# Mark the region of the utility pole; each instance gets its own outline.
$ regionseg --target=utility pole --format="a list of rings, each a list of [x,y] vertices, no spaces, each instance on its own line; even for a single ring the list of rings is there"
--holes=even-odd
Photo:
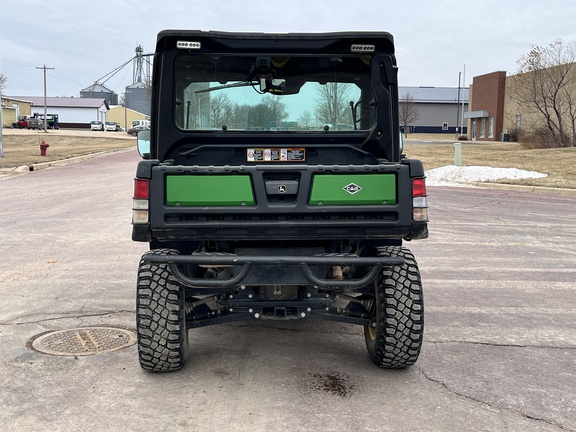
[[[4,157],[3,150],[3,122],[2,113],[3,115],[2,106],[2,88],[0,85],[0,158]]]
[[[458,134],[459,133],[460,117],[459,119],[460,111],[460,94],[461,76],[462,72],[459,72],[458,92],[457,95],[458,100],[457,101],[457,113],[456,130],[456,134]],[[464,133],[462,132],[464,131],[460,132],[460,133]]]
[[[36,67],[36,69],[41,69],[43,70],[44,80],[44,117],[43,126],[44,132],[47,132],[47,105],[46,101],[47,97],[47,93],[46,88],[47,88],[46,83],[46,71],[56,69],[53,67],[47,67],[44,65],[41,67]]]
[[[463,89],[462,106],[461,125],[461,132],[463,135],[464,131],[464,117],[465,97],[466,83],[465,85],[466,67],[464,63],[463,72]]]

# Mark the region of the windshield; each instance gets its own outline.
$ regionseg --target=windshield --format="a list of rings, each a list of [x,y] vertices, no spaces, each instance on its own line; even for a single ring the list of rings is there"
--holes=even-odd
[[[183,54],[177,57],[175,64],[175,89],[174,120],[177,127],[187,131],[210,130],[291,132],[332,131],[347,133],[370,129],[374,122],[374,107],[370,76],[370,56],[311,56],[265,57],[249,55]]]

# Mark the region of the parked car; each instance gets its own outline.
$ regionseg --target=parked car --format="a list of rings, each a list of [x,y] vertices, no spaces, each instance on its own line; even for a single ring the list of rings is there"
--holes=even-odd
[[[111,121],[107,121],[106,123],[105,121],[105,131],[112,131],[117,132],[115,131],[120,131],[121,129],[120,125],[115,122]]]
[[[146,130],[148,130],[148,128],[142,125],[139,125],[128,129],[127,133],[130,135],[135,136],[137,136],[139,131]]]
[[[30,129],[37,129],[39,130],[44,128],[44,123],[42,119],[34,117],[32,117],[27,119],[27,128]]]
[[[91,121],[91,130],[94,131],[104,131],[104,124],[100,121]]]

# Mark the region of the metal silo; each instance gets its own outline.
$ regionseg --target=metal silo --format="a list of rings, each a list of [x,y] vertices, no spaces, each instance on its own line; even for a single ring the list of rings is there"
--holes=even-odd
[[[80,98],[94,98],[98,99],[103,97],[109,105],[118,105],[118,95],[103,85],[98,83],[94,83],[94,84],[80,91]]]
[[[126,87],[126,93],[125,97],[126,103],[127,108],[144,114],[146,115],[150,115],[150,89],[142,82],[136,82]]]

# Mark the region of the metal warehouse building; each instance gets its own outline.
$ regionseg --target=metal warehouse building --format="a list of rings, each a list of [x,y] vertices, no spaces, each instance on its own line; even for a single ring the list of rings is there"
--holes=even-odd
[[[47,97],[46,102],[47,114],[58,114],[59,127],[64,128],[85,128],[90,127],[90,121],[99,120],[103,122],[107,121],[107,113],[109,109],[109,105],[104,98],[97,98],[53,97]],[[11,96],[10,99],[17,99],[29,101],[31,104],[31,114],[39,113],[44,115],[44,97],[28,96]]]
[[[400,103],[408,98],[412,98],[419,116],[419,118],[410,123],[411,128],[410,133],[444,133],[449,134],[462,133],[466,133],[467,128],[466,121],[462,121],[463,115],[468,110],[469,92],[469,88],[439,87],[407,87],[399,86],[399,95]],[[463,132],[459,129],[463,126]]]

